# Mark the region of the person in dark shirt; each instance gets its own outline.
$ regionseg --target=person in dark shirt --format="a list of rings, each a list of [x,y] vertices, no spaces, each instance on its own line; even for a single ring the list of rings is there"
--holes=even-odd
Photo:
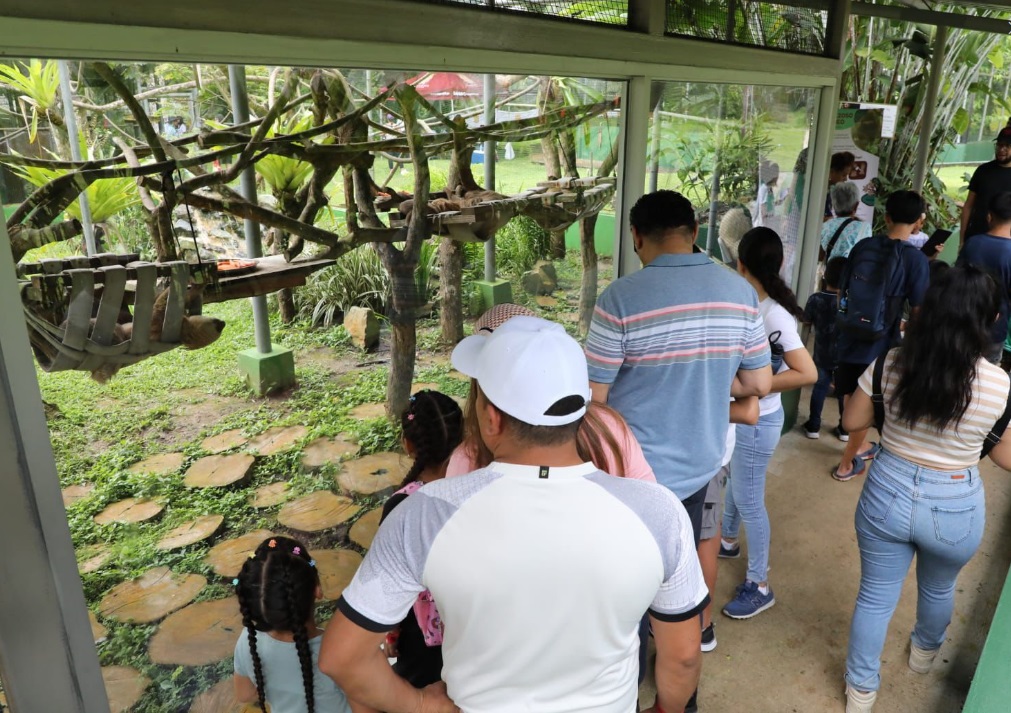
[[[836,257],[828,261],[824,277],[824,286],[822,290],[810,296],[804,310],[803,321],[812,325],[815,333],[814,361],[818,371],[818,379],[812,389],[809,413],[809,418],[803,426],[806,437],[813,439],[819,438],[823,405],[832,383],[836,365],[835,342],[835,321],[838,308],[838,283],[846,263],[846,258]],[[840,423],[836,430],[843,434],[841,423],[843,408],[842,398],[837,394],[839,407]]]
[[[851,152],[847,151],[843,151],[832,154],[831,159],[829,173],[829,190],[835,184],[848,180],[854,166],[856,159],[855,155]],[[826,193],[824,221],[826,221],[834,217],[833,208],[830,193]]]
[[[1005,126],[998,134],[995,140],[995,159],[977,167],[970,180],[968,194],[961,211],[960,231],[960,247],[965,245],[966,241],[974,235],[987,233],[989,225],[987,215],[991,199],[997,194],[1011,191],[1011,126]]]
[[[973,265],[992,274],[1002,288],[1002,294],[1000,314],[991,329],[992,344],[985,356],[991,363],[1000,364],[1008,327],[1009,304],[1008,297],[1011,292],[1011,192],[1002,192],[993,196],[988,205],[989,227],[985,233],[973,235],[965,243],[956,264],[961,265]]]
[[[909,305],[911,312],[919,308],[929,284],[929,260],[924,253],[906,242],[911,235],[919,230],[925,217],[925,204],[922,197],[914,191],[895,191],[888,197],[885,214],[887,233],[862,240],[853,249],[848,259],[854,261],[864,250],[879,250],[883,241],[897,241],[903,244],[898,251],[899,264],[890,277],[885,293],[886,299]],[[873,340],[862,339],[840,330],[836,339],[838,360],[835,379],[837,391],[846,399],[855,392],[859,378],[869,365],[899,343],[901,309],[890,327],[880,338]],[[864,472],[867,460],[873,458],[877,451],[876,443],[863,449],[867,429],[848,434],[840,465],[830,473],[836,480],[847,481]]]

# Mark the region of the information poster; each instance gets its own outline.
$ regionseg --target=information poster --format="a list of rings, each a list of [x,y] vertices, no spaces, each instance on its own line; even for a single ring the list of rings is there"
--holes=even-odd
[[[860,108],[845,104],[838,110],[836,126],[832,147],[832,153],[849,152],[855,156],[855,162],[848,179],[860,189],[861,198],[856,214],[859,219],[873,224],[873,214],[878,183],[879,158],[883,135],[885,109],[881,108]]]

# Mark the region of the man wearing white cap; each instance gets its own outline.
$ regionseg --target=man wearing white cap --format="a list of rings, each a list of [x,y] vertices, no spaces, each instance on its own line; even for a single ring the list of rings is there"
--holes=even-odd
[[[453,352],[453,366],[478,381],[478,419],[482,437],[496,458],[489,467],[461,477],[437,481],[421,488],[383,523],[362,566],[342,596],[324,639],[319,668],[334,678],[350,698],[385,711],[448,711],[485,712],[632,713],[637,709],[638,625],[644,612],[650,612],[657,646],[657,711],[680,712],[697,684],[700,667],[700,633],[696,617],[709,600],[694,548],[691,525],[683,507],[669,491],[657,484],[608,476],[577,456],[576,433],[590,397],[586,363],[580,346],[557,324],[522,315],[511,319],[489,335],[465,338]],[[378,648],[385,631],[396,625],[426,587],[438,603],[444,626],[444,688],[414,691],[394,675]]]

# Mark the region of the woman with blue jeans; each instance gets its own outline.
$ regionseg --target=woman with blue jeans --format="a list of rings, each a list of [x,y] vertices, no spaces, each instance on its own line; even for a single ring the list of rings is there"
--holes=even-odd
[[[775,598],[767,578],[771,537],[768,513],[765,504],[765,487],[767,467],[778,443],[784,420],[780,392],[815,383],[817,370],[798,333],[797,318],[803,314],[792,292],[779,275],[783,260],[783,245],[777,233],[765,226],[749,230],[743,237],[738,248],[737,270],[755,289],[759,297],[759,308],[773,352],[773,392],[759,400],[759,419],[756,426],[737,424],[735,446],[726,493],[719,557],[734,558],[741,554],[737,540],[742,521],[748,531],[748,568],[745,582],[738,587],[735,598],[724,607],[723,614],[736,619],[748,619],[775,605]]]
[[[910,638],[909,668],[918,673],[927,673],[942,644],[952,615],[957,575],[979,547],[984,528],[985,502],[978,466],[984,440],[1005,409],[1009,390],[1009,376],[983,358],[990,341],[989,330],[1000,309],[1000,289],[990,275],[974,267],[957,267],[932,282],[920,310],[911,317],[902,346],[886,354],[881,386],[885,406],[881,451],[871,466],[856,510],[855,523],[861,558],[861,581],[852,622],[846,666],[847,713],[870,713],[880,686],[880,659],[890,619],[894,613],[908,569],[915,554],[918,592],[916,623]],[[859,379],[859,387],[847,403],[843,421],[848,430],[865,429],[873,423],[873,363]],[[1004,439],[989,454],[1000,467],[1011,468],[1011,438]]]

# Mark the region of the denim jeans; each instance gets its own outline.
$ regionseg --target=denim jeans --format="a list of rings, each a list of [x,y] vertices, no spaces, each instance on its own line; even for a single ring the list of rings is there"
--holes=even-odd
[[[812,389],[810,401],[809,416],[807,426],[816,432],[821,426],[823,406],[833,379],[833,370],[826,369],[821,366],[817,366],[818,378]],[[841,397],[838,398],[840,421],[840,426],[843,408],[843,403]]]
[[[984,491],[977,466],[957,471],[935,471],[912,463],[883,449],[872,464],[856,510],[855,523],[861,558],[861,580],[851,627],[846,669],[846,682],[858,690],[877,691],[880,685],[880,658],[890,620],[895,610],[908,569],[915,553],[918,593],[916,623],[911,636],[912,643],[924,650],[936,650],[942,645],[952,615],[956,577],[977,550],[983,535],[985,515]]]
[[[765,503],[765,488],[767,467],[779,441],[784,419],[784,412],[782,408],[774,412],[761,416],[756,426],[740,424],[736,426],[736,445],[731,462],[729,484],[726,490],[722,532],[723,538],[737,538],[742,520],[748,533],[748,560],[747,579],[757,583],[767,581],[771,532],[768,514]]]

